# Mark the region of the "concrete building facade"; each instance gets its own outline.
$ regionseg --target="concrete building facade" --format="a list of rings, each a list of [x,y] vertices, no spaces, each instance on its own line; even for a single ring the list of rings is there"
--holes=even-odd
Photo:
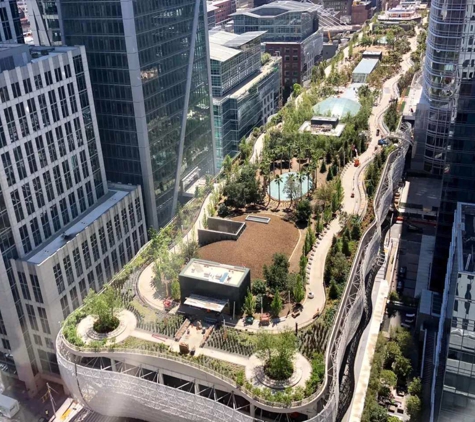
[[[60,380],[53,345],[62,319],[79,306],[89,289],[98,290],[120,270],[146,240],[143,205],[140,189],[134,186],[107,186],[84,47],[34,47],[4,44],[0,53],[0,142],[0,249],[3,259],[0,263],[0,361],[8,374],[23,381],[30,394],[34,394],[46,379]]]

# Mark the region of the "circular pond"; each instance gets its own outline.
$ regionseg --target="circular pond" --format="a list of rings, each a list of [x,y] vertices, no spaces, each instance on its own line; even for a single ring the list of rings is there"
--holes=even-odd
[[[289,188],[291,182],[287,181],[292,177],[294,181],[293,188],[295,193],[293,199],[299,198],[306,195],[308,191],[312,188],[312,184],[311,177],[309,180],[309,176],[303,174],[300,180],[298,172],[288,172],[280,175],[280,184],[275,179],[271,181],[268,191],[269,195],[275,200],[279,200],[279,190],[280,192],[280,201],[290,201]]]

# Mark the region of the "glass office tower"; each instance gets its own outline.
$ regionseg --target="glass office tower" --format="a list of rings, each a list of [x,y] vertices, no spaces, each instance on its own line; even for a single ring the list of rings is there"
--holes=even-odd
[[[437,238],[432,281],[432,287],[438,289],[442,287],[443,281],[439,274],[444,274],[454,212],[457,202],[475,202],[475,191],[473,187],[475,180],[475,143],[473,136],[475,125],[475,83],[474,79],[475,63],[474,39],[475,35],[475,2],[471,0],[436,0],[431,3],[430,19],[427,37],[427,45],[426,58],[423,72],[424,88],[421,109],[425,110],[424,115],[420,117],[420,122],[424,122],[422,143],[417,148],[416,157],[420,162],[420,170],[441,179],[442,187],[442,197],[438,220]]]
[[[210,86],[209,51],[207,45],[207,18],[204,0],[190,0],[166,1],[144,0],[100,1],[59,0],[56,5],[61,19],[62,41],[67,45],[85,45],[88,59],[107,177],[109,181],[142,185],[149,226],[159,227],[167,223],[174,214],[178,203],[193,195],[193,183],[203,175],[216,173]]]

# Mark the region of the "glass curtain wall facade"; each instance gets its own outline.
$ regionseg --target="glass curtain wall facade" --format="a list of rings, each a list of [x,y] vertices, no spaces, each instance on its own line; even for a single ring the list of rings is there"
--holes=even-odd
[[[475,2],[471,0],[436,0],[431,4],[430,21],[428,30],[426,58],[423,75],[424,81],[424,99],[428,109],[422,119],[428,123],[425,129],[425,137],[421,151],[424,171],[441,179],[442,187],[441,205],[439,211],[436,248],[432,274],[432,287],[439,290],[444,282],[438,274],[444,274],[454,212],[458,201],[475,202],[475,192],[473,188],[475,181],[475,143],[473,136],[475,125],[475,53],[474,49],[475,25]]]
[[[475,408],[475,339],[473,334],[475,330],[475,299],[472,292],[475,284],[475,264],[473,258],[473,254],[475,230],[475,208],[474,204],[459,203],[455,213],[445,284],[445,289],[440,322],[438,348],[436,352],[436,369],[437,377],[433,386],[431,419],[440,422],[450,422],[454,420],[461,422],[470,422],[474,420]]]
[[[49,46],[62,44],[62,36],[60,16],[57,0],[27,0],[28,12],[30,23],[30,25],[34,38],[36,44]]]
[[[158,1],[152,0],[94,1],[60,0],[65,43],[69,45],[81,44],[86,46],[107,176],[113,182],[141,184],[143,189],[148,225],[158,227],[167,223],[173,216],[182,192],[195,180],[205,174],[214,174],[215,168],[210,85],[209,53],[207,46],[207,21],[204,0],[177,0]]]

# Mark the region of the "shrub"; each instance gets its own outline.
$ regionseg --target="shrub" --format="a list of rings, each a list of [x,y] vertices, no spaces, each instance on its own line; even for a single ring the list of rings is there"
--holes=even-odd
[[[219,217],[223,218],[227,217],[230,213],[230,211],[228,207],[223,203],[222,203],[219,208],[217,213]]]

